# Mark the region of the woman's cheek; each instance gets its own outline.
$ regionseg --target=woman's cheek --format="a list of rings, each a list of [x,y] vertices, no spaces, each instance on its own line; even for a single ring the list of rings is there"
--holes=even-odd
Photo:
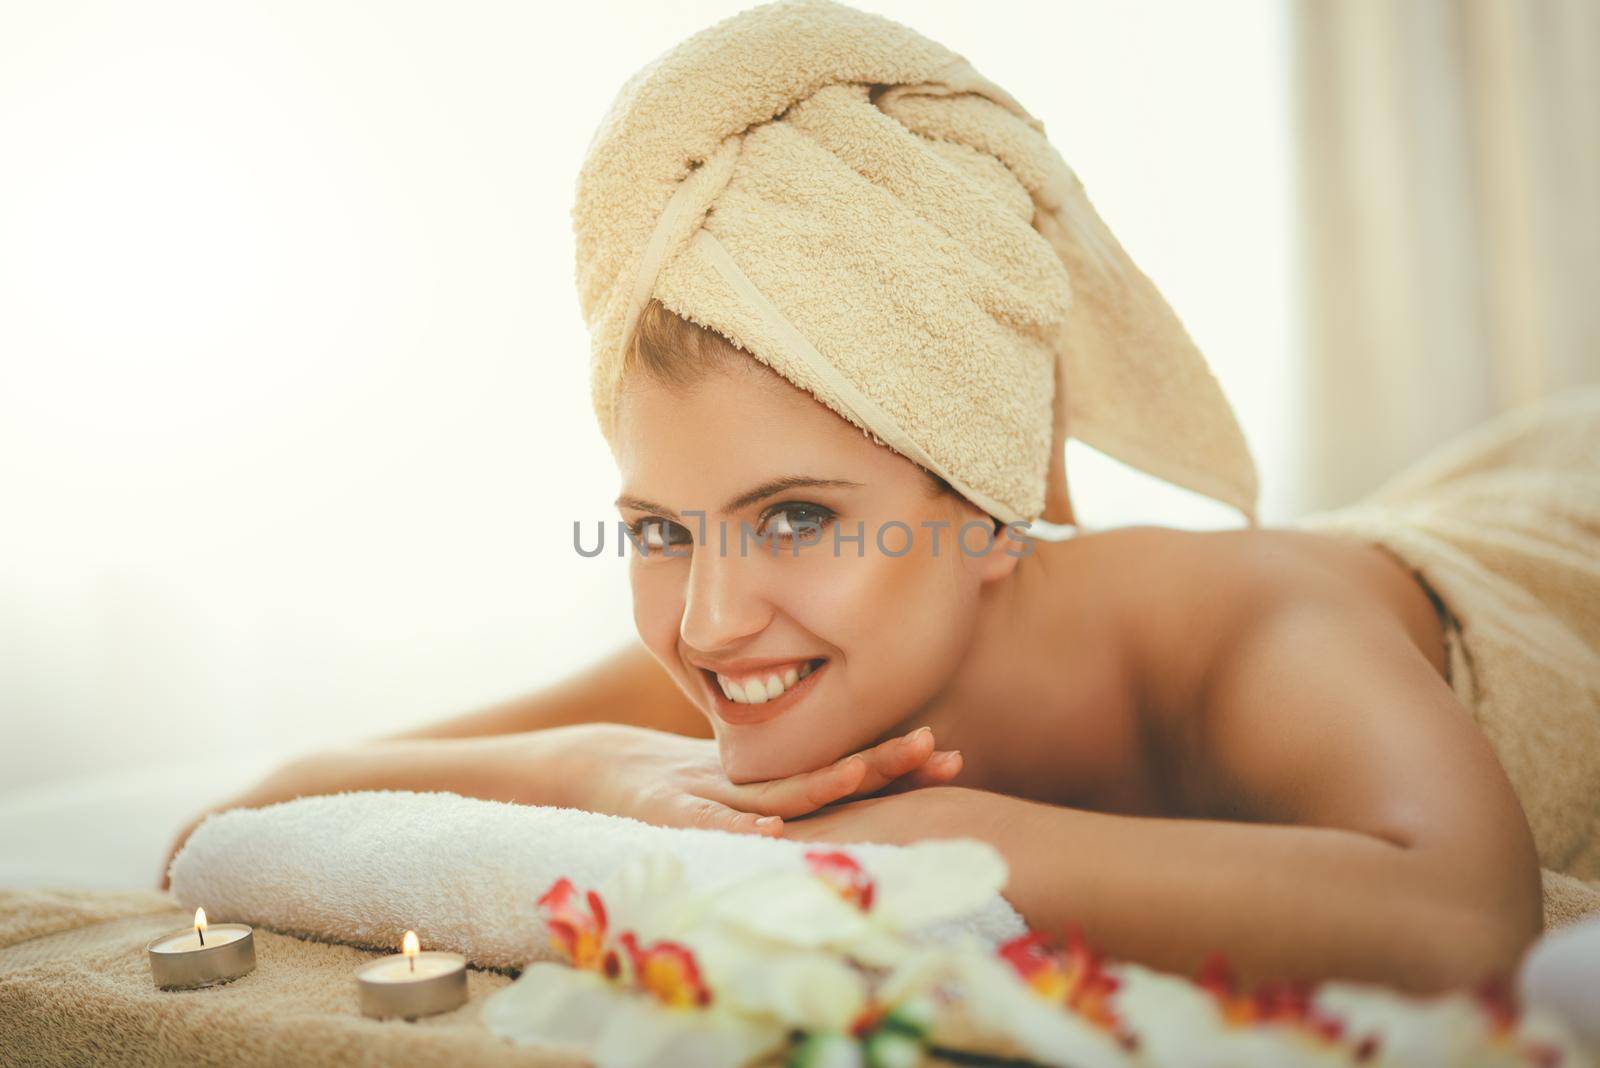
[[[763,782],[817,770],[858,749],[863,722],[853,684],[857,655],[870,660],[870,651],[861,646],[860,618],[867,589],[861,573],[866,562],[848,559],[804,559],[778,562],[797,564],[776,575],[766,588],[776,617],[790,634],[783,647],[827,657],[830,661],[811,693],[793,708],[773,720],[753,726],[732,727],[718,721],[714,725],[723,769],[733,783]]]
[[[679,662],[678,641],[683,602],[681,577],[675,580],[671,575],[661,574],[668,569],[635,560],[630,569],[630,581],[635,628],[645,646],[667,666]]]

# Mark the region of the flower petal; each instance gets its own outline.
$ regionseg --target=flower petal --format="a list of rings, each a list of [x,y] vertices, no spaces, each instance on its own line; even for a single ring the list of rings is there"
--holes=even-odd
[[[1124,1068],[1135,1063],[1113,1035],[1087,1022],[1065,1008],[1041,997],[1015,974],[1011,967],[995,956],[963,954],[956,958],[960,965],[963,1013],[974,1032],[1010,1040],[1041,1064],[1069,1068]],[[1173,1063],[1189,1064],[1185,1059]]]
[[[869,929],[868,915],[841,899],[834,890],[808,873],[790,870],[759,873],[715,888],[708,896],[711,915],[757,935],[795,946],[812,948],[851,941]]]
[[[787,1042],[788,1028],[780,1024],[741,1017],[734,1013],[712,1009],[667,1008],[640,996],[619,1007],[609,1021],[603,1035],[588,1050],[595,1068],[679,1068],[688,1064],[701,1068],[740,1068],[780,1048]]]
[[[598,888],[608,912],[608,927],[613,931],[631,930],[641,942],[669,939],[696,923],[701,917],[705,903],[686,881],[681,860],[672,852],[659,851],[640,855],[612,873]]]
[[[914,843],[875,859],[868,865],[877,885],[872,915],[900,930],[913,930],[936,922],[969,914],[988,904],[1005,886],[1009,872],[1002,855],[991,844],[975,839],[931,839]]]
[[[860,971],[831,953],[797,948],[730,928],[723,930],[702,929],[684,937],[693,945],[709,983],[718,994],[716,1003],[745,1014],[767,1017],[802,1030],[843,1030],[861,1011],[868,999],[867,980]]]
[[[529,965],[517,980],[486,998],[481,1017],[491,1031],[518,1044],[568,1045],[586,1048],[603,1032],[624,994],[595,973],[553,962],[537,962]]]

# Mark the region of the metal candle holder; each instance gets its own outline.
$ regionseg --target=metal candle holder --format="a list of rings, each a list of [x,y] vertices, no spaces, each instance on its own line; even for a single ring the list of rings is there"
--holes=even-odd
[[[169,990],[201,988],[233,980],[253,970],[256,964],[252,928],[243,924],[214,924],[205,928],[215,944],[186,948],[159,948],[162,942],[196,933],[193,926],[170,931],[151,940],[146,947],[152,975],[158,988]],[[240,936],[224,942],[224,936],[242,931]]]
[[[467,1001],[466,959],[459,954],[437,951],[426,951],[407,955],[403,953],[386,956],[370,962],[356,972],[362,1014],[376,1018],[396,1017],[413,1018],[449,1011]],[[409,977],[412,966],[420,966],[425,973]]]

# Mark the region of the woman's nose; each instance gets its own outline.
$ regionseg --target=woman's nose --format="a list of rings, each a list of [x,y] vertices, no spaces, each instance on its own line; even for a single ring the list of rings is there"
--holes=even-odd
[[[726,648],[760,632],[771,620],[771,607],[757,587],[757,571],[731,547],[726,553],[719,553],[716,538],[710,538],[705,546],[696,546],[690,560],[680,632],[681,639],[692,648],[708,652]]]

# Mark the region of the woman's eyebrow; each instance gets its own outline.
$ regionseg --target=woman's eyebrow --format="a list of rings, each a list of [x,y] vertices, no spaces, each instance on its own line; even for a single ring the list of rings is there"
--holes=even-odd
[[[735,512],[761,500],[784,491],[800,487],[860,487],[861,483],[840,479],[825,479],[802,475],[789,475],[768,480],[733,498],[722,507],[724,512]],[[630,507],[643,511],[650,511],[677,518],[675,511],[660,504],[623,493],[614,503],[618,507]]]

